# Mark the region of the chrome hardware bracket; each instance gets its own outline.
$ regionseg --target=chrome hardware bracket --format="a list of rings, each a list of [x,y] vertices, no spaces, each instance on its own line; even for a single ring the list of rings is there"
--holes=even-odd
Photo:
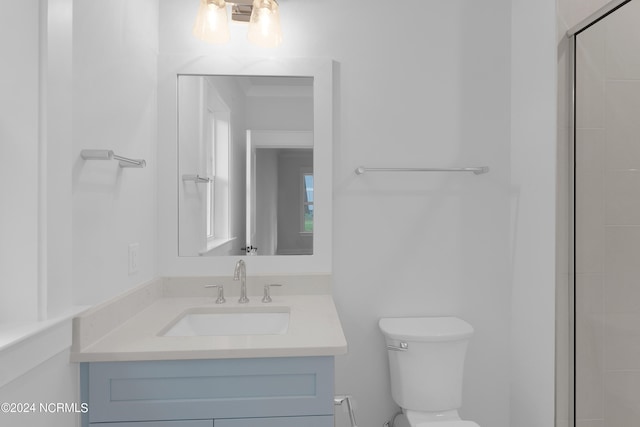
[[[142,159],[132,159],[114,154],[113,150],[95,149],[85,149],[81,151],[81,158],[85,160],[110,160],[114,159],[119,161],[119,166],[125,168],[123,167],[127,167],[144,168],[146,165],[146,161]]]
[[[389,345],[385,346],[388,350],[397,351],[408,351],[408,343],[406,342],[401,342],[400,341],[399,346]]]
[[[205,177],[201,177],[200,175],[196,174],[197,175],[189,174],[184,174],[186,175],[182,175],[182,180],[183,182],[192,181],[196,183],[208,183],[212,181],[211,178]]]
[[[352,403],[352,396],[334,396],[334,405],[338,406],[342,406],[343,403],[346,403],[346,407],[348,412],[351,425],[351,427],[357,427],[356,421],[355,414]]]

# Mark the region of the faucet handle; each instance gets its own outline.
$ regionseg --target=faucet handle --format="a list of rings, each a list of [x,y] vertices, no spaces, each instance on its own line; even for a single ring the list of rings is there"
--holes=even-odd
[[[218,289],[217,298],[215,302],[217,304],[222,304],[226,302],[226,300],[224,297],[224,289],[223,285],[205,285],[205,288],[216,288]]]
[[[272,299],[270,295],[270,287],[275,286],[280,287],[283,285],[281,284],[267,284],[265,285],[264,286],[264,295],[262,299],[263,304],[264,303],[268,303],[272,302]]]

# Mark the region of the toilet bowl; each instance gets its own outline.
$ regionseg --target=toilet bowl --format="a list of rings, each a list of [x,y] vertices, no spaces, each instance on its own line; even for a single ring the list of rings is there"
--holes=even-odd
[[[402,409],[402,414],[398,415],[394,421],[394,427],[480,427],[475,422],[461,420],[458,411],[462,403],[462,386],[464,362],[468,341],[473,333],[473,327],[463,320],[455,317],[411,317],[409,318],[384,318],[379,320],[379,326],[385,338],[388,352],[392,394],[393,399]]]

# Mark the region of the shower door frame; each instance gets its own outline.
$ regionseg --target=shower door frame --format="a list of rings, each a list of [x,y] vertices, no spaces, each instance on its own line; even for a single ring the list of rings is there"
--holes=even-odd
[[[613,0],[567,31],[566,36],[569,40],[568,86],[569,90],[569,134],[568,138],[569,148],[569,204],[568,208],[569,224],[569,270],[571,274],[571,279],[569,283],[569,360],[570,364],[569,369],[569,423],[570,427],[576,427],[576,311],[576,227],[576,130],[576,71],[577,35],[605,18],[633,0]]]

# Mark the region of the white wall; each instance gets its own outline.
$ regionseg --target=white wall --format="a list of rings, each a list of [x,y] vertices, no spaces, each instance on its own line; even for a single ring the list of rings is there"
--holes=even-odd
[[[229,244],[219,250],[211,251],[208,255],[215,256],[226,253],[237,254],[242,253],[241,248],[246,246],[246,198],[245,194],[246,182],[246,128],[246,98],[236,79],[224,76],[218,76],[207,79],[215,88],[219,95],[230,111],[229,121],[231,126],[230,131],[230,138],[228,170],[229,218],[229,227],[230,237],[236,238]]]
[[[157,59],[158,47],[157,32],[158,0],[135,1],[117,0],[106,2],[94,0],[79,0],[74,2],[73,121],[73,153],[74,157],[73,192],[73,292],[76,303],[93,304],[114,296],[154,277],[156,270],[156,174],[155,157],[157,134]],[[119,168],[117,161],[84,161],[79,157],[81,149],[110,149],[120,156],[145,159],[148,165],[145,169]],[[131,243],[139,243],[139,274],[128,275],[128,248]]]
[[[303,0],[281,4],[285,41],[280,49],[267,52],[248,45],[243,28],[233,27],[231,44],[213,48],[193,39],[190,32],[198,1],[164,0],[160,3],[160,53],[331,58],[338,62],[334,160],[334,294],[350,346],[348,355],[337,359],[337,392],[355,395],[360,425],[381,425],[397,410],[390,397],[385,348],[376,324],[381,316],[456,314],[474,325],[476,332],[469,349],[462,415],[486,427],[550,425],[553,409],[553,287],[548,280],[553,258],[554,163],[552,136],[554,107],[546,102],[553,91],[555,50],[547,38],[554,34],[552,1],[513,3],[507,0],[429,2],[410,0],[400,8],[369,8],[365,19],[356,20],[363,6],[358,3]],[[156,2],[105,1],[75,1],[74,120],[73,230],[74,298],[82,302],[98,302],[154,275],[153,237],[155,217],[153,193],[155,57],[152,20]],[[353,175],[353,168],[360,166],[450,166],[489,165],[492,171],[486,175]],[[148,159],[148,168],[119,171],[112,163],[77,161],[81,148],[112,148],[119,154]],[[126,249],[132,240],[141,243],[141,272],[133,278],[126,275]],[[512,178],[517,183],[520,214],[511,230]],[[510,121],[529,111],[531,121]],[[514,272],[511,268],[512,247],[518,260]],[[533,169],[526,157],[537,160]]]
[[[70,174],[68,151],[64,145],[68,140],[70,104],[67,96],[70,77],[70,1],[63,0],[45,1],[0,1],[0,49],[3,53],[4,65],[0,70],[0,189],[3,207],[0,214],[0,326],[2,346],[17,333],[17,329],[28,330],[39,320],[51,319],[70,307],[70,271],[71,261],[68,246],[70,230],[70,180],[64,181]],[[59,351],[70,343],[70,321],[63,325],[51,321],[51,338],[32,343],[28,339],[2,350],[3,370],[0,391],[0,402],[78,402],[77,366],[68,363],[69,350]],[[2,424],[17,426],[72,426],[76,424],[76,414],[39,414],[2,414]],[[60,328],[68,338],[60,340]]]
[[[40,178],[40,224],[38,250],[40,273],[40,284],[41,300],[40,315],[41,319],[59,316],[66,311],[73,302],[72,295],[72,195],[71,180],[73,170],[72,139],[72,83],[73,15],[73,0],[41,0],[41,43],[40,50],[42,90],[40,108],[41,113],[40,128],[41,149]]]
[[[556,0],[537,1],[517,0],[512,2],[511,99],[511,149],[512,271],[510,367],[511,393],[511,425],[520,427],[554,425],[555,386],[554,370],[555,362],[556,225],[557,87]]]
[[[241,253],[240,247],[245,245],[245,214],[244,209],[245,191],[246,147],[245,102],[244,94],[234,79],[224,76],[216,76],[205,79],[195,76],[182,76],[179,82],[179,111],[178,138],[180,145],[178,150],[179,174],[204,176],[207,172],[205,162],[202,157],[204,140],[204,121],[207,110],[225,112],[232,127],[224,131],[216,125],[216,132],[224,133],[223,138],[229,138],[228,144],[219,144],[216,153],[216,200],[221,200],[216,205],[216,218],[221,219],[222,227],[216,222],[216,227],[222,228],[214,234],[219,237],[230,237],[236,239],[206,252],[204,256],[215,256]],[[207,187],[201,184],[197,185],[191,181],[179,182],[179,255],[184,256],[197,256],[207,248],[205,208],[207,201],[206,193]]]
[[[67,350],[59,353],[39,365],[32,370],[8,384],[0,389],[0,402],[19,403],[35,403],[36,412],[26,413],[1,413],[2,426],[15,427],[71,427],[80,426],[79,417],[77,413],[48,413],[40,411],[40,404],[57,403],[80,404],[79,387],[79,364],[69,364],[69,351]]]
[[[178,137],[181,143],[177,151],[178,155],[178,168],[181,178],[183,174],[206,176],[207,171],[201,167],[201,154],[203,150],[204,141],[203,131],[204,127],[203,123],[206,106],[203,93],[205,81],[203,77],[189,77],[178,79],[179,105],[179,114]],[[178,185],[179,209],[179,229],[178,254],[195,256],[206,248],[206,207],[208,186],[190,181],[184,181],[180,179]]]
[[[367,8],[367,19],[352,19],[361,13],[362,4],[308,1],[282,2],[281,9],[285,41],[279,49],[267,52],[248,45],[243,28],[233,28],[231,44],[211,47],[192,38],[190,30],[198,2],[189,9],[183,0],[167,0],[160,3],[160,52],[220,55],[331,58],[337,61],[337,139],[334,143],[334,295],[350,346],[349,355],[337,359],[337,392],[355,395],[360,425],[381,425],[397,411],[390,395],[386,356],[377,321],[382,316],[422,314],[457,314],[472,323],[477,331],[469,349],[463,415],[483,425],[509,427],[509,377],[505,368],[509,363],[510,283],[509,223],[510,49],[510,1],[502,0],[479,2],[452,1],[436,3],[413,0],[398,8]],[[360,164],[371,166],[450,166],[489,165],[492,169],[488,175],[354,175],[353,169]],[[412,14],[401,14],[402,9],[411,10]]]
[[[229,121],[231,125],[230,132],[230,138],[228,176],[229,184],[228,190],[229,194],[229,227],[230,237],[235,237],[227,253],[237,254],[242,253],[241,248],[246,247],[246,199],[244,190],[246,186],[247,143],[246,104],[247,100],[237,82],[232,77],[209,77],[209,82],[213,85],[230,112]],[[217,255],[214,250],[208,255]]]
[[[38,307],[42,319],[60,315],[78,303],[94,303],[119,293],[155,275],[155,241],[156,221],[154,160],[156,123],[157,0],[140,2],[112,1],[108,2],[60,0],[18,1],[3,0],[0,4],[0,47],[8,62],[0,70],[1,91],[0,106],[0,188],[6,209],[0,209],[2,299],[11,305],[1,306],[0,322],[10,319],[35,321]],[[67,348],[0,388],[0,400],[4,402],[79,403],[78,365],[69,363],[69,352]],[[85,164],[78,156],[83,148],[109,148],[122,155],[147,159],[148,169],[119,171],[115,162]],[[2,425],[64,427],[78,425],[77,414],[39,414],[15,416],[2,415]],[[20,343],[30,349],[28,360],[39,361],[52,350],[46,343],[60,333],[71,336],[71,322],[60,323],[53,320],[46,322],[50,328]],[[127,277],[127,245],[133,238],[141,245],[140,272],[136,277]],[[0,329],[3,333],[12,332],[11,325],[3,322]],[[2,355],[9,357],[18,345],[4,350]],[[23,369],[25,362],[20,361],[12,370]],[[39,325],[19,324],[25,330]]]
[[[313,129],[313,98],[299,97],[282,97],[252,96],[247,98],[247,128],[257,130],[278,130],[305,131]]]
[[[39,0],[13,2],[5,0],[0,3],[0,51],[3,55],[3,63],[11,65],[0,67],[0,163],[0,195],[2,199],[0,211],[0,290],[0,321],[37,320],[38,286],[38,259],[34,250],[38,244],[38,171],[32,167],[38,164],[39,84]]]

